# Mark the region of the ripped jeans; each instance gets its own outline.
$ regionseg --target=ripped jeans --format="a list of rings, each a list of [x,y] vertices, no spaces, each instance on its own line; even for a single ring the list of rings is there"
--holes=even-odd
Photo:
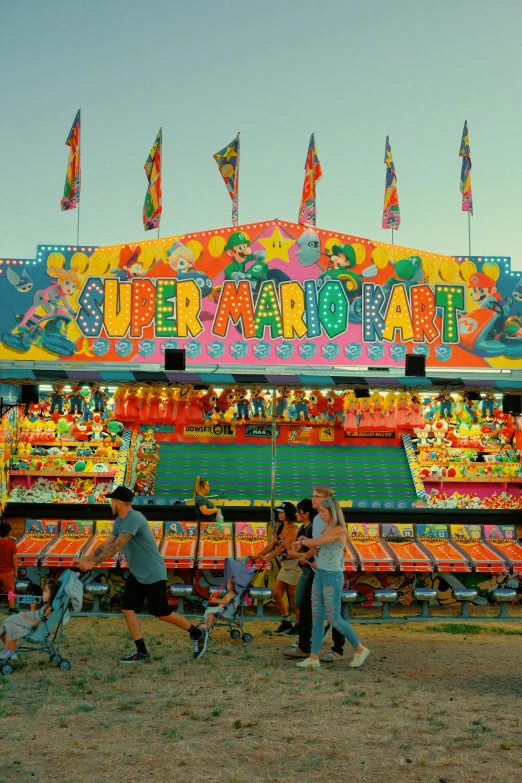
[[[328,622],[341,633],[354,648],[359,645],[360,641],[350,624],[343,619],[340,612],[341,608],[341,596],[344,580],[344,574],[340,571],[331,571],[316,569],[312,590],[312,609],[313,621],[311,654],[319,654],[324,636],[324,623]]]

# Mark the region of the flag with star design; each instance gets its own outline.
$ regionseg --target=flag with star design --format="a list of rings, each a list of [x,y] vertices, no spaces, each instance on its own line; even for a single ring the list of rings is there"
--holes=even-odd
[[[306,225],[316,225],[317,216],[316,193],[316,184],[322,176],[322,171],[315,142],[314,134],[312,133],[310,140],[305,163],[305,175],[299,212],[298,223]]]
[[[462,136],[459,154],[462,158],[462,162],[460,182],[460,188],[462,196],[462,211],[466,211],[473,215],[473,205],[471,179],[471,167],[470,146],[468,126],[467,121],[465,121]]]
[[[400,210],[398,198],[397,183],[397,179],[396,174],[389,137],[387,135],[386,139],[384,163],[386,167],[385,190],[384,203],[382,217],[382,228],[398,230],[400,225]]]
[[[228,145],[217,153],[213,155],[232,201],[232,226],[238,226],[238,185],[239,165],[240,145],[239,132],[234,140]]]
[[[160,128],[153,146],[144,166],[148,181],[148,186],[143,208],[143,223],[145,230],[150,230],[159,228],[162,211],[162,171],[161,167],[162,159],[162,129]]]
[[[65,211],[76,208],[80,200],[81,178],[80,139],[81,110],[78,110],[66,141],[66,145],[70,148],[63,196],[61,200],[61,210]]]

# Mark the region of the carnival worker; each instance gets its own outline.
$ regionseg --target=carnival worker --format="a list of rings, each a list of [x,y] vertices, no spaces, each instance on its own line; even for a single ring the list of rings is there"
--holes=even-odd
[[[275,536],[271,540],[257,555],[257,558],[268,562],[280,556],[280,566],[276,578],[273,590],[273,598],[281,617],[281,622],[274,633],[297,636],[299,632],[299,611],[295,607],[296,623],[293,627],[285,599],[285,593],[288,593],[290,603],[294,605],[296,586],[301,575],[301,571],[296,560],[289,557],[288,551],[296,541],[298,529],[295,506],[290,502],[285,502],[275,509],[278,515],[279,523]]]
[[[208,638],[206,630],[195,627],[183,616],[173,611],[167,600],[167,570],[150,527],[144,515],[132,508],[133,492],[128,487],[118,486],[109,496],[115,520],[113,530],[102,546],[98,547],[90,557],[73,560],[72,566],[84,571],[92,570],[122,550],[129,567],[129,573],[123,593],[122,610],[128,629],[136,645],[136,650],[120,659],[120,664],[131,664],[151,660],[144,640],[138,615],[146,598],[149,613],[161,620],[188,632],[194,644],[193,658],[200,658],[205,652]]]
[[[200,523],[204,521],[211,521],[211,518],[216,519],[216,515],[219,513],[219,509],[215,507],[213,503],[207,497],[210,491],[210,485],[208,480],[201,477],[197,476],[194,488],[194,501],[195,505],[197,522]]]
[[[371,651],[363,646],[351,626],[341,615],[341,597],[344,578],[344,555],[347,539],[347,529],[342,510],[334,497],[327,497],[320,503],[319,512],[325,526],[320,536],[312,538],[304,537],[300,539],[303,546],[320,548],[316,560],[316,567],[312,590],[312,604],[313,618],[311,655],[297,663],[298,668],[320,668],[319,660],[321,645],[323,641],[325,621],[343,634],[354,649],[354,657],[350,664],[352,668],[361,667]]]

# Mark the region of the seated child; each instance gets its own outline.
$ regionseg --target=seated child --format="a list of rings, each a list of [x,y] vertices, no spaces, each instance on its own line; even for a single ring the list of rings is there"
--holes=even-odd
[[[8,657],[10,651],[17,647],[17,641],[27,635],[34,626],[39,626],[45,618],[51,614],[52,610],[52,603],[58,592],[60,587],[60,583],[56,581],[46,582],[42,597],[43,605],[41,609],[37,611],[22,612],[7,617],[0,626],[0,639],[5,645],[5,649],[0,654],[0,659]]]
[[[216,594],[212,595],[209,600],[209,605],[205,611],[204,618],[204,622],[198,627],[205,629],[212,625],[217,619],[222,617],[228,619],[233,617],[235,608],[229,604],[236,598],[237,594],[235,587],[235,580],[231,577],[227,583],[227,591],[223,598],[219,599]]]

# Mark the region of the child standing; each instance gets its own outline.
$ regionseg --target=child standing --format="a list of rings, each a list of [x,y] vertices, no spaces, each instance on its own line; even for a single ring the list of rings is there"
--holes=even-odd
[[[0,660],[9,656],[12,660],[17,658],[9,653],[17,647],[17,641],[27,635],[35,626],[39,626],[52,612],[52,603],[58,592],[60,587],[60,582],[56,581],[46,583],[42,597],[43,605],[41,609],[37,611],[20,612],[5,619],[0,626],[0,639],[5,645],[4,651],[0,653]]]
[[[229,606],[237,595],[234,578],[232,576],[227,583],[227,592],[220,600],[215,593],[209,600],[209,605],[205,611],[204,618],[204,623],[198,627],[206,629],[214,623],[218,618],[225,617],[225,618],[232,617],[234,612],[234,607]]]
[[[17,566],[17,551],[16,542],[10,537],[11,527],[7,522],[2,521],[0,524],[0,590],[4,593],[14,593],[15,587],[15,577]],[[14,614],[14,598],[9,598],[9,615]]]

